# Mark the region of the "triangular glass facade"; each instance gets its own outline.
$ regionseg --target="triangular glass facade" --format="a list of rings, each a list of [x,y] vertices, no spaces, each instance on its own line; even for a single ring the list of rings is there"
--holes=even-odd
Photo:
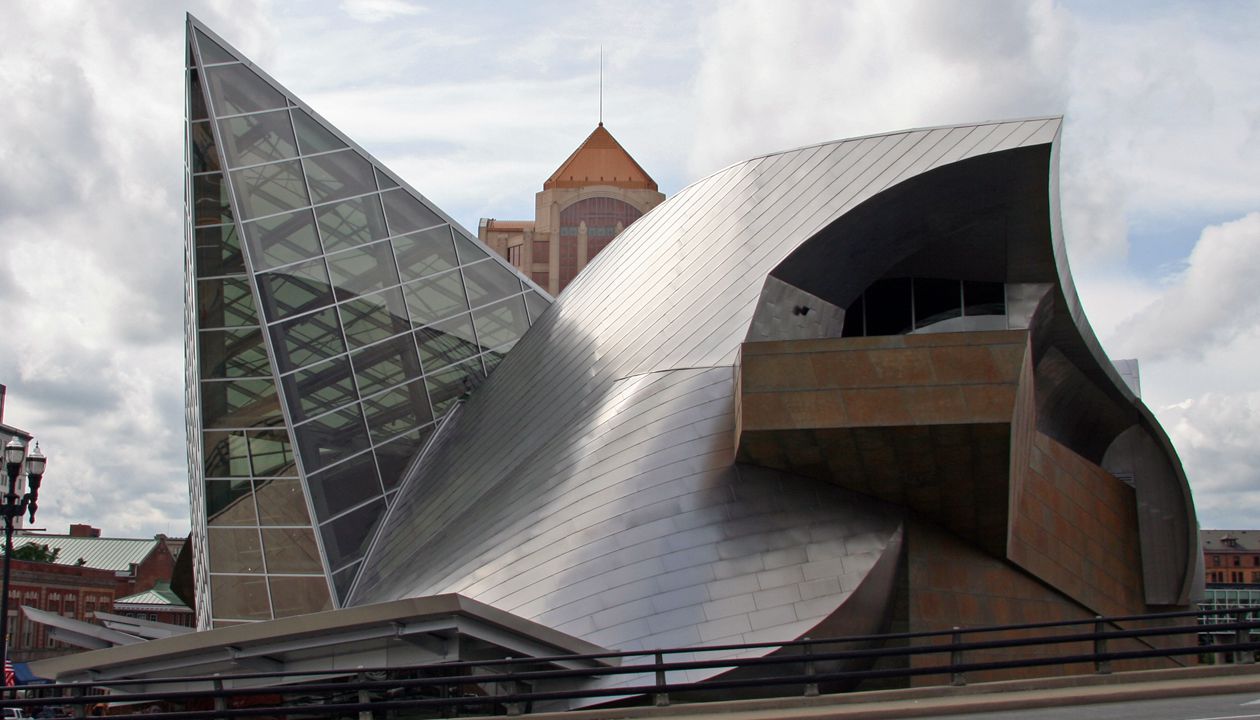
[[[407,467],[445,413],[483,380],[550,301],[493,253],[191,17],[188,26],[187,205],[187,284],[188,422],[200,625],[206,627],[312,612],[336,606],[346,591]]]

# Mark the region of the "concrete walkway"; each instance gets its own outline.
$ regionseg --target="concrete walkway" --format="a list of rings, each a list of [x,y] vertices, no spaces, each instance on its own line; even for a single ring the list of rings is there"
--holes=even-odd
[[[527,717],[557,720],[613,720],[621,718],[684,718],[734,720],[816,720],[830,718],[909,718],[1153,699],[1260,691],[1260,665],[1223,665],[1186,668],[983,683],[960,687],[940,686],[805,697],[781,698],[673,705],[665,708],[646,707],[531,714]]]

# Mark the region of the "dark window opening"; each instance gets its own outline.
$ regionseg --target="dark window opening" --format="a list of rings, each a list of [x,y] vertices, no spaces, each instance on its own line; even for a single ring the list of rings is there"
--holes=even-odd
[[[914,327],[918,329],[945,320],[962,316],[962,294],[960,284],[956,281],[944,279],[917,278],[913,280]]]
[[[844,337],[905,334],[952,318],[980,316],[1005,316],[1005,283],[969,281],[934,278],[884,278],[872,284],[850,304],[846,311],[842,333]]]

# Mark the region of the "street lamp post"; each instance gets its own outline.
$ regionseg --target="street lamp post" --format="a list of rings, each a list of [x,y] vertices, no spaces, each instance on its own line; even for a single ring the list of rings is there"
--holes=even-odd
[[[8,614],[10,575],[10,562],[13,551],[12,539],[13,521],[29,511],[30,519],[33,523],[37,508],[38,493],[46,465],[46,457],[39,451],[38,442],[28,456],[24,446],[16,437],[4,446],[4,462],[8,482],[0,509],[4,517],[4,534],[3,585],[0,599],[0,660],[8,660]],[[27,491],[19,498],[17,481],[23,468],[24,460],[28,484]]]

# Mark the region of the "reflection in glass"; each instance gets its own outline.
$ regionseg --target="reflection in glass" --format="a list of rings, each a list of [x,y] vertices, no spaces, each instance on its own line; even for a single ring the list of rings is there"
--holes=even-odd
[[[218,153],[216,149],[211,126],[208,121],[191,123],[192,173],[217,172],[221,171]]]
[[[392,234],[396,235],[434,226],[446,222],[438,214],[403,189],[398,189],[381,193],[388,225]]]
[[[354,459],[323,472],[312,475],[307,479],[317,519],[323,520],[330,518],[381,494],[382,492],[372,454],[366,453]]]
[[[273,344],[277,354],[277,364],[284,373],[346,352],[335,310],[331,308],[272,326]]]
[[[245,266],[234,224],[198,228],[194,231],[197,255],[196,260],[197,277],[210,277],[245,273]]]
[[[207,531],[210,569],[212,573],[226,572],[259,573],[263,572],[261,548],[259,542],[259,531],[255,528],[225,528],[210,526]]]
[[[463,282],[459,270],[453,270],[446,273],[404,286],[403,291],[412,322],[417,327],[430,324],[468,309]]]
[[[358,405],[353,405],[299,425],[294,429],[305,472],[311,473],[367,449],[369,442],[361,411]]]
[[[966,316],[991,315],[1006,315],[1005,298],[1005,284],[1000,282],[963,281],[965,312]]]
[[[292,115],[298,142],[303,155],[325,152],[347,147],[342,141],[303,110],[296,108],[292,108]]]
[[[492,259],[461,267],[470,307],[478,307],[521,292],[522,288],[519,279],[505,267]]]
[[[275,386],[270,379],[256,380],[205,381],[201,382],[203,422],[204,428],[231,428],[274,427],[282,424],[283,420],[277,400]]]
[[[261,532],[268,573],[318,573],[322,571],[313,530],[306,528],[263,528]]]
[[[411,461],[422,449],[433,429],[433,425],[427,425],[385,444],[377,446],[374,450],[384,486],[387,492],[398,486],[402,480],[402,475]]]
[[[197,69],[191,69],[189,79],[189,104],[190,120],[195,121],[208,119],[208,114],[201,82],[200,77],[200,71]]]
[[[332,610],[332,604],[326,579],[322,576],[316,577],[273,576],[268,578],[274,605],[275,618],[279,618]]]
[[[455,252],[449,224],[395,238],[391,241],[395,250],[399,271],[404,281],[413,280],[456,267],[458,262]]]
[[[377,191],[371,165],[353,149],[305,158],[303,162],[313,202],[317,204]]]
[[[313,258],[322,254],[311,209],[304,209],[295,212],[276,215],[244,224],[244,231],[250,250],[251,257],[256,271],[268,269],[298,261]]]
[[[285,107],[286,103],[284,96],[246,66],[238,64],[205,68],[213,106],[217,117],[261,111]]]
[[[259,328],[224,330],[204,330],[199,333],[199,356],[202,379],[220,379],[270,376],[270,364]]]
[[[484,377],[480,359],[473,360],[439,372],[427,378],[432,406],[436,416],[441,416],[460,398],[470,393]]]
[[[395,288],[380,293],[351,299],[338,305],[348,344],[352,347],[360,347],[406,331],[410,329],[402,296],[401,291]]]
[[[958,280],[927,278],[914,278],[913,284],[914,326],[918,329],[948,319],[962,316],[962,299],[961,286]]]
[[[219,121],[229,166],[234,168],[288,159],[296,156],[297,149],[287,110],[235,117]]]
[[[199,226],[204,225],[214,225],[231,222],[233,218],[227,189],[221,173],[213,173],[206,175],[196,175],[193,180],[194,224]]]
[[[398,183],[393,180],[389,177],[379,168],[374,167],[379,188],[384,189],[399,187]]]
[[[262,479],[255,481],[255,486],[260,524],[264,526],[289,525],[310,525],[310,519],[300,481],[296,479]]]
[[[345,600],[353,581],[356,572],[362,562],[356,562],[340,570],[333,575],[333,584],[336,592],[341,600]]]
[[[448,366],[478,353],[481,349],[476,343],[470,316],[466,313],[420,330],[415,333],[422,363],[426,373]]]
[[[316,209],[317,220],[324,247],[328,253],[385,238],[388,234],[378,195],[369,195],[321,207]]]
[[[203,432],[203,450],[207,478],[248,477],[250,473],[246,436],[241,430],[234,432]]]
[[[366,399],[362,402],[370,434],[374,442],[382,442],[430,421],[432,416],[423,380],[417,380]],[[382,467],[382,476],[388,478]],[[380,455],[378,447],[378,459]]]
[[[265,576],[211,575],[210,583],[213,606],[211,611],[214,618],[250,620],[270,619],[270,611]]]
[[[296,475],[292,448],[287,430],[283,429],[251,431],[248,434],[253,476],[260,477],[283,475],[292,476]]]
[[[326,268],[322,258],[289,266],[284,269],[258,274],[259,288],[266,317],[269,322],[332,304],[333,299]]]
[[[455,243],[457,248],[459,260],[461,264],[467,264],[479,261],[489,257],[488,253],[480,246],[458,233],[455,233]]]
[[[295,422],[301,422],[307,419],[344,406],[355,401],[357,397],[349,363],[344,356],[314,365],[287,376],[283,379],[285,390]]]
[[[344,300],[400,284],[388,242],[379,242],[374,244],[329,255],[327,259],[331,280],[338,300]]]
[[[330,565],[335,568],[362,557],[377,525],[383,516],[385,508],[384,501],[378,499],[370,504],[321,526],[320,530]]]
[[[203,64],[209,65],[212,64],[233,62],[238,60],[199,30],[194,30],[197,44],[200,51]]]
[[[495,349],[500,352],[505,352],[529,329],[529,323],[524,302],[520,295],[473,311],[474,322],[478,340],[482,346]]]
[[[232,526],[255,525],[257,520],[250,481],[245,479],[233,480],[218,480],[212,479],[205,482],[205,498],[208,522],[212,526]]]
[[[286,161],[231,171],[241,212],[246,220],[304,207],[310,204],[298,161]]]
[[[354,352],[351,357],[359,390],[364,397],[398,384],[406,380],[419,377],[421,373],[415,346],[410,336],[403,335]]]
[[[549,307],[549,303],[536,291],[531,290],[525,294],[525,300],[527,307],[529,316],[530,324],[535,323],[545,310]]]
[[[232,278],[205,279],[197,281],[198,297],[198,326],[202,328],[215,328],[249,326],[259,324],[253,301],[253,295],[246,278]]]

